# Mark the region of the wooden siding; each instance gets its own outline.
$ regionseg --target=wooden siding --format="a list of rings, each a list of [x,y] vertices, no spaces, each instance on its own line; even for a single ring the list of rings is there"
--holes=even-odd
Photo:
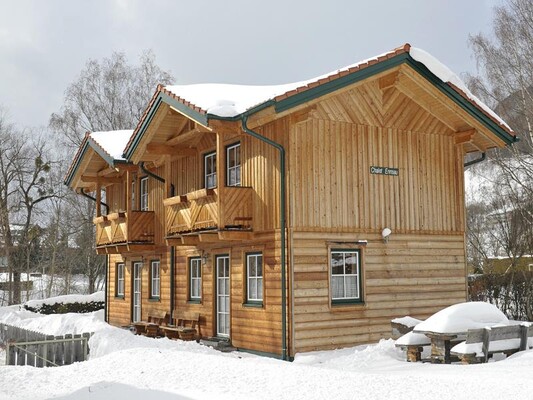
[[[452,138],[444,135],[403,131],[391,128],[373,127],[326,120],[312,119],[295,126],[291,134],[290,169],[292,226],[296,229],[324,229],[333,228],[346,231],[379,231],[388,226],[393,232],[456,233],[464,232],[463,155],[461,148],[455,145]],[[370,174],[370,166],[399,168],[399,176]]]
[[[115,297],[116,289],[116,264],[124,260],[121,255],[109,255],[108,294],[108,316],[110,324],[120,326],[127,326],[131,324],[132,312],[132,275],[133,271],[132,263],[138,261],[143,261],[141,284],[141,315],[142,319],[146,320],[150,311],[153,310],[170,311],[170,261],[168,252],[162,252],[156,253],[146,253],[141,257],[126,258],[125,267],[124,297]],[[159,299],[150,299],[150,262],[153,260],[160,260],[160,295]]]
[[[382,243],[381,235],[304,232],[295,231],[292,235],[293,253],[293,283],[294,352],[321,350],[373,342],[390,336],[390,319],[407,315],[422,319],[447,306],[466,300],[466,285],[464,235],[421,235],[393,234],[387,244]],[[329,286],[329,247],[333,242],[335,247],[351,246],[358,240],[368,240],[368,244],[361,247],[364,304],[348,305],[331,305]]]
[[[272,234],[265,234],[252,244],[238,244],[231,247],[216,246],[204,247],[200,250],[192,247],[188,248],[177,248],[176,255],[176,307],[181,310],[199,312],[201,336],[207,337],[216,335],[215,290],[215,260],[217,255],[230,255],[231,319],[230,337],[234,347],[276,354],[281,354],[281,311],[279,250]],[[245,280],[246,262],[246,253],[259,252],[263,254],[264,287],[262,307],[246,306],[246,284]],[[202,298],[200,303],[188,302],[188,265],[190,257],[199,257],[202,250],[209,255],[208,260],[202,267]]]

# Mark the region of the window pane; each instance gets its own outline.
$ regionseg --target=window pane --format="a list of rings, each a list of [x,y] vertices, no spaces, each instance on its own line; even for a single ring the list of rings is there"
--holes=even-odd
[[[337,252],[332,252],[331,255],[331,260],[332,274],[343,274],[344,270],[343,265],[344,267],[344,260],[343,253]]]
[[[351,298],[355,298],[359,297],[358,294],[357,280],[355,276],[347,276],[346,278],[345,276],[346,292],[346,297]]]
[[[262,277],[263,275],[262,260],[262,256],[257,256],[256,261],[257,259],[257,275],[258,277]]]
[[[344,296],[344,280],[342,276],[334,276],[331,278],[332,292],[332,298],[343,298]]]
[[[249,284],[249,299],[256,299],[257,297],[257,280],[252,278],[248,280]]]
[[[254,256],[250,256],[248,257],[249,267],[249,272],[248,272],[250,277],[254,277],[257,276],[256,261],[256,257]]]
[[[263,300],[263,278],[257,278],[257,300]]]

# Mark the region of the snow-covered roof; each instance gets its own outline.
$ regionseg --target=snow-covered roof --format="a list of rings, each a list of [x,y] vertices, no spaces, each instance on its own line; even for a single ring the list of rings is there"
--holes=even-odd
[[[98,153],[105,161],[112,165],[115,161],[122,162],[126,161],[123,155],[124,150],[128,142],[134,131],[132,130],[115,130],[109,131],[87,132],[84,139],[77,152],[65,176],[64,183],[70,185],[76,170],[80,162],[83,157],[88,146]]]
[[[124,160],[123,156],[123,152],[134,130],[115,130],[113,131],[105,131],[95,132],[89,133],[89,137],[106,153],[115,160]]]
[[[263,86],[255,86],[224,84],[204,84],[176,85],[164,86],[166,90],[191,107],[196,108],[208,114],[219,117],[235,117],[259,105],[281,97],[286,97],[339,77],[365,66],[382,61],[401,52],[408,52],[413,59],[421,63],[443,82],[451,85],[493,118],[500,125],[504,126],[508,131],[512,132],[511,128],[495,113],[485,104],[470,92],[463,81],[447,67],[430,54],[423,50],[407,44],[401,48],[367,59],[358,62],[325,74],[303,81],[279,85]]]

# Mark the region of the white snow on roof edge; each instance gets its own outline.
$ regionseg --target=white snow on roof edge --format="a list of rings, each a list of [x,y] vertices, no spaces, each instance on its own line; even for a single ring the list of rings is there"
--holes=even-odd
[[[502,125],[511,131],[513,131],[506,122],[502,119],[491,109],[468,89],[465,83],[452,71],[445,65],[436,58],[427,52],[419,48],[411,47],[409,53],[413,59],[423,64],[435,75],[442,81],[451,83],[464,92],[468,98],[493,117]]]
[[[122,155],[127,144],[130,138],[133,133],[133,130],[116,130],[112,131],[107,131],[93,132],[89,134],[89,137],[95,141],[99,146],[115,160],[125,160]]]
[[[362,65],[391,53],[387,52],[338,69],[322,75],[303,81],[279,85],[269,85],[261,86],[211,83],[183,85],[173,85],[165,86],[165,89],[182,99],[205,111],[209,114],[221,117],[235,117],[278,96],[286,93],[342,71]],[[446,66],[430,54],[423,50],[415,47],[410,47],[409,53],[412,58],[423,64],[442,81],[451,83],[464,92],[468,98],[496,120],[499,124],[512,131],[510,127],[493,111],[470,91],[462,80]]]

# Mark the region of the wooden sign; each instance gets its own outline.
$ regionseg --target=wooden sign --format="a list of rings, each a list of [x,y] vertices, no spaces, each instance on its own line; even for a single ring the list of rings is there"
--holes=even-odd
[[[395,176],[399,176],[399,169],[397,168],[386,167],[374,166],[370,166],[370,173],[373,174],[386,175]]]

